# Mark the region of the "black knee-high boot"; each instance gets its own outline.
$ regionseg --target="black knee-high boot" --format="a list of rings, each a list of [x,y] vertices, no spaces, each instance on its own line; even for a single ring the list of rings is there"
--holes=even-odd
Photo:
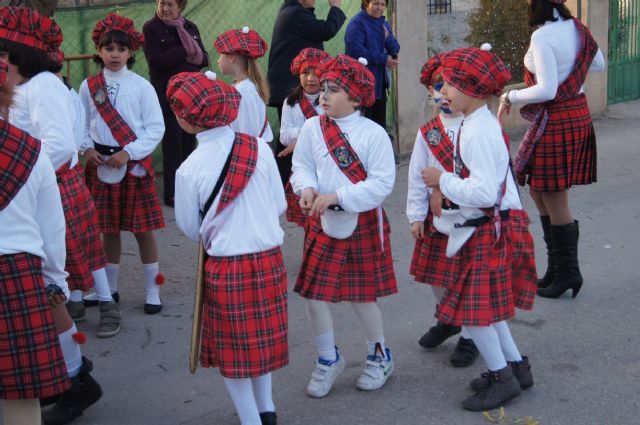
[[[555,258],[553,253],[550,226],[551,228],[550,220],[550,216],[546,215],[547,216],[540,216],[540,218],[543,230],[543,239],[546,245],[548,262],[547,269],[545,275],[541,278],[537,280],[537,288],[545,288],[551,285],[553,281],[555,273]]]
[[[555,256],[555,275],[552,284],[546,288],[541,288],[537,290],[537,295],[548,298],[559,298],[567,289],[572,289],[572,294],[575,299],[583,284],[583,279],[580,272],[578,260],[578,250],[579,228],[577,220],[572,223],[558,226],[554,225],[550,226],[552,246],[553,252]]]

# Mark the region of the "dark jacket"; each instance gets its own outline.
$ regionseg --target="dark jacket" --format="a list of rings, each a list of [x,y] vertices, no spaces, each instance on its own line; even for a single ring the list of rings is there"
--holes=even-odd
[[[368,15],[366,11],[362,10],[352,18],[347,26],[344,39],[345,43],[345,50],[346,54],[354,58],[358,59],[362,57],[366,58],[368,62],[368,67],[375,77],[375,89],[376,99],[381,99],[383,96],[383,91],[388,85],[386,81],[386,65],[388,56],[393,54],[397,55],[400,49],[400,45],[394,36],[391,27],[384,17],[374,18]],[[385,26],[390,34],[385,40],[384,31]]]
[[[335,36],[347,19],[344,13],[339,7],[331,7],[325,21],[317,19],[312,8],[306,9],[296,0],[285,0],[280,9],[275,21],[270,49],[267,78],[270,85],[270,93],[269,106],[281,106],[284,100],[297,85],[299,80],[290,71],[291,61],[305,48],[314,48],[324,50],[323,42],[329,40]]]
[[[186,62],[186,52],[178,36],[177,29],[166,25],[157,15],[144,24],[143,31],[145,40],[143,47],[144,53],[149,66],[150,81],[157,93],[163,112],[169,112],[170,108],[166,96],[166,89],[170,78],[181,72],[196,72],[209,65],[209,57],[204,47],[197,27],[193,22],[186,20],[184,27],[198,42],[203,53],[203,63],[196,65]]]

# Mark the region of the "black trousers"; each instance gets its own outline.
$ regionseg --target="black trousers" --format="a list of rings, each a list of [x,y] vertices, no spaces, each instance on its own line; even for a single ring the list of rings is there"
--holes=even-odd
[[[179,125],[173,112],[169,111],[163,112],[165,127],[165,132],[161,142],[163,158],[163,171],[164,203],[173,206],[173,202],[175,187],[175,175],[177,170],[182,163],[193,151],[196,145],[196,136],[183,131]]]
[[[292,164],[292,154],[284,157],[279,157],[276,155],[287,147],[281,143],[280,144],[279,135],[276,141],[276,145],[275,156],[276,162],[283,186],[285,186],[289,180],[291,174]],[[283,105],[269,105],[276,108],[278,113],[279,125],[280,125],[282,114]]]
[[[371,106],[364,109],[365,118],[366,117],[372,120],[387,130],[386,121],[386,108],[387,100],[386,91],[385,91],[382,98],[376,99],[375,103]]]

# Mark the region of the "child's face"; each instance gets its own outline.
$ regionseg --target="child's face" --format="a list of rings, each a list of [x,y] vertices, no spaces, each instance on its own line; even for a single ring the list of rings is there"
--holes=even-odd
[[[323,109],[328,116],[334,118],[341,118],[353,114],[360,103],[355,101],[338,85],[332,81],[325,81],[323,91],[320,97],[320,103]]]
[[[18,71],[18,66],[12,64],[9,60],[9,53],[5,51],[0,51],[0,61],[7,65],[8,71],[7,70],[6,87],[12,88],[18,85],[23,83],[25,79]]]
[[[225,75],[229,75],[234,73],[234,65],[233,60],[231,55],[221,54],[220,53],[217,62],[219,68],[221,72]]]
[[[450,110],[455,113],[461,113],[467,116],[477,105],[478,99],[472,97],[465,94],[445,81],[440,91],[444,98],[442,102],[446,102]]]
[[[127,61],[131,58],[131,53],[129,48],[116,43],[110,43],[98,49],[98,53],[104,64],[106,69],[115,72],[117,72],[127,65]]]
[[[449,106],[449,102],[448,101],[441,92],[442,88],[444,84],[443,82],[438,82],[428,88],[432,96],[437,108],[442,112],[446,114],[451,114],[452,112]]]
[[[321,90],[319,79],[315,73],[315,68],[309,66],[305,71],[305,73],[300,74],[299,78],[301,86],[306,94],[313,95],[317,94]]]

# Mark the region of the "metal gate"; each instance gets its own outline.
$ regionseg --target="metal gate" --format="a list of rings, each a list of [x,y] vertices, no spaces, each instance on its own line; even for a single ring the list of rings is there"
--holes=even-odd
[[[611,104],[640,98],[640,0],[610,0],[609,48],[608,63],[608,103]]]

